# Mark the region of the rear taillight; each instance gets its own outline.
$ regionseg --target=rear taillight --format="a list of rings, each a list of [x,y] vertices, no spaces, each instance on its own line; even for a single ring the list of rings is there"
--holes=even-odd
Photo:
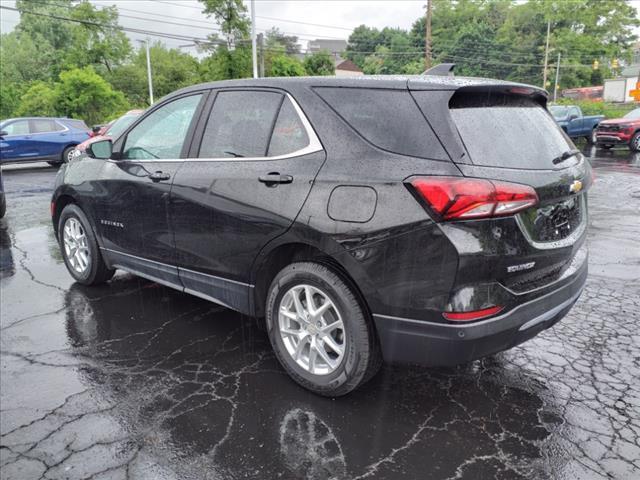
[[[530,186],[505,182],[461,177],[434,177],[415,177],[409,182],[417,194],[422,198],[433,213],[442,220],[473,219],[512,215],[537,204],[539,200],[534,189]]]
[[[494,315],[498,313],[503,310],[503,306],[495,306],[479,310],[462,312],[443,312],[443,317],[448,320],[453,321],[472,321],[481,319],[489,317]]]

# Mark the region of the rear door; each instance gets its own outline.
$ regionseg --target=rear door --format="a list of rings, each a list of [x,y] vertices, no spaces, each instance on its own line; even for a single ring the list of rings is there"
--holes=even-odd
[[[35,156],[49,158],[58,157],[68,142],[70,130],[53,119],[30,119],[30,130],[32,134],[33,145],[37,153]]]
[[[209,113],[202,116],[196,133],[201,142],[195,141],[190,156],[176,175],[171,194],[171,215],[175,239],[180,278],[187,290],[244,312],[249,312],[249,287],[251,266],[261,248],[272,239],[285,232],[295,219],[311,188],[312,182],[326,157],[315,134],[294,99],[284,92],[273,90],[219,90],[211,99]]]

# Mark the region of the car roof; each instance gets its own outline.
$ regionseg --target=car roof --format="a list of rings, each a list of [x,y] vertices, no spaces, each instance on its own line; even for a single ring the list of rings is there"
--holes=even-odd
[[[289,88],[296,87],[337,87],[370,88],[426,90],[457,90],[463,88],[493,88],[522,87],[530,89],[535,93],[547,97],[546,91],[538,87],[519,83],[493,79],[470,77],[457,77],[426,75],[362,75],[364,76],[348,77],[318,76],[314,77],[269,77],[265,78],[228,80],[205,83],[184,88],[168,96],[176,95],[205,88],[254,87]]]
[[[82,121],[84,120],[65,117],[18,117],[14,118],[11,118],[3,120],[0,122],[5,123],[10,121],[23,120],[47,120],[70,121]]]

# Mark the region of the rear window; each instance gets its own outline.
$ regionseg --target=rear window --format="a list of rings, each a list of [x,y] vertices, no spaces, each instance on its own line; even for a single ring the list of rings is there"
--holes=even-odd
[[[407,90],[394,90],[351,88],[315,88],[317,93],[357,132],[369,142],[380,148],[391,152],[418,157],[445,160],[449,158]]]
[[[454,95],[450,103],[450,111],[454,122],[473,163],[477,165],[525,169],[551,169],[558,168],[551,161],[568,150],[574,148],[553,119],[541,105],[532,100],[505,95],[501,96],[476,95]],[[568,161],[559,165],[563,167],[568,166]]]

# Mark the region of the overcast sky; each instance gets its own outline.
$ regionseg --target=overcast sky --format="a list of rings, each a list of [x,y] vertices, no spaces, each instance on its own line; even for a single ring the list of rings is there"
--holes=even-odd
[[[285,33],[298,36],[304,48],[307,41],[316,38],[347,39],[352,29],[361,24],[382,28],[386,26],[409,29],[414,21],[424,13],[425,0],[379,0],[375,1],[351,0],[256,0],[256,25],[258,33],[275,26]],[[211,31],[208,26],[215,28],[215,23],[201,12],[202,4],[195,0],[90,0],[97,5],[117,5],[120,12],[120,22],[122,26],[187,36],[204,38]],[[19,16],[17,12],[0,9],[2,33],[7,32],[14,28],[18,21]],[[190,43],[182,40],[170,39],[162,39],[168,46],[177,47]],[[15,0],[0,0],[0,5],[14,7]],[[144,35],[128,33],[132,40],[143,39]],[[191,25],[162,25],[163,20]],[[130,18],[126,16],[144,17],[146,20]],[[186,51],[194,50],[182,47]],[[244,2],[249,8],[249,1]]]
[[[298,36],[304,48],[308,40],[318,38],[339,38],[346,39],[353,28],[362,24],[382,28],[386,26],[409,29],[414,21],[424,13],[425,0],[256,0],[257,32],[264,31],[274,26],[286,33]],[[191,37],[204,38],[215,26],[214,22],[201,13],[202,4],[195,0],[91,0],[95,5],[117,5],[120,12],[120,24],[125,27],[164,32]],[[0,10],[1,32],[7,32],[14,28],[18,21],[18,12]],[[195,53],[195,47],[182,47],[192,42],[178,39],[161,39],[167,46],[176,47]],[[15,0],[0,0],[0,5],[14,7]],[[143,39],[145,35],[127,33],[132,40]],[[632,0],[633,5],[640,11],[640,0]],[[165,25],[162,21],[185,24],[187,25]],[[249,1],[245,0],[245,4],[249,7]]]

